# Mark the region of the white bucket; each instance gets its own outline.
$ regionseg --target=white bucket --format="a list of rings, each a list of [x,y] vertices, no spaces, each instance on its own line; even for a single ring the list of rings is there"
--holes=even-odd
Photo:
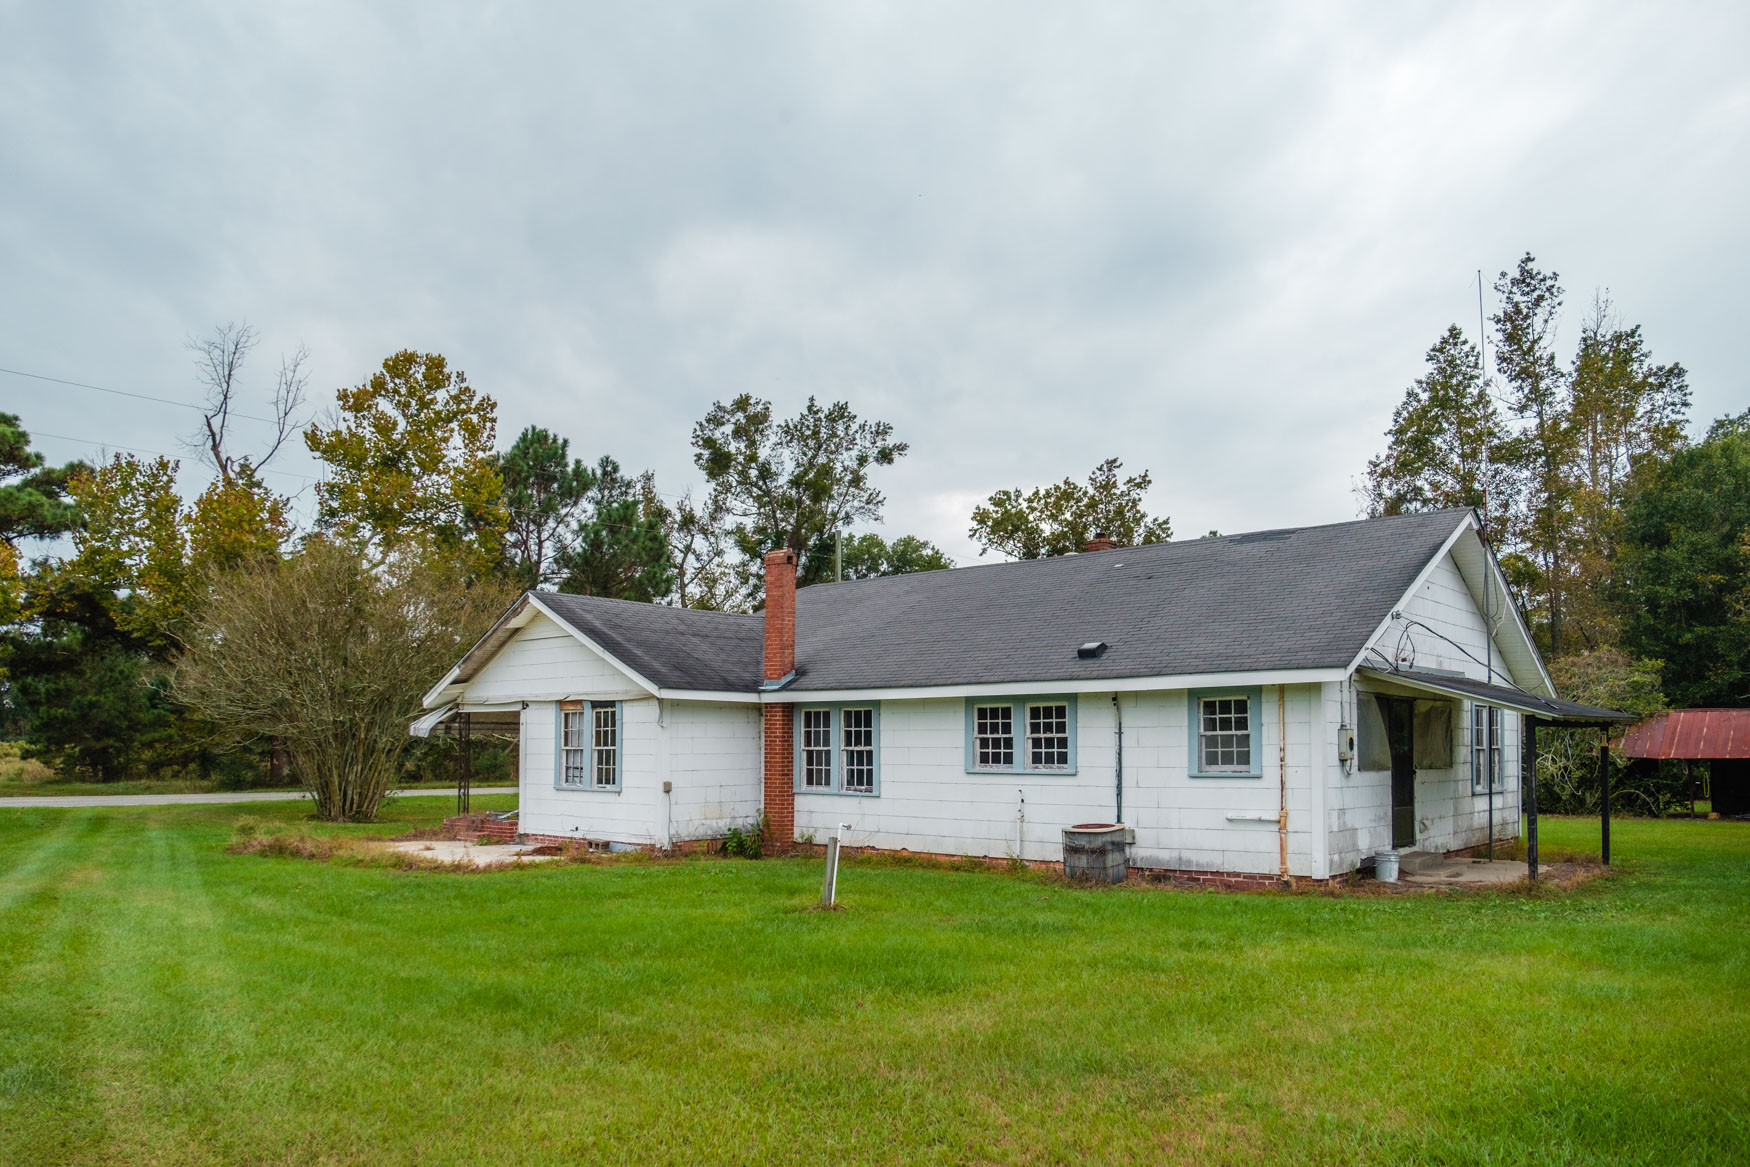
[[[1376,867],[1376,878],[1382,882],[1398,882],[1400,865],[1398,852],[1390,850],[1378,852],[1375,857]]]

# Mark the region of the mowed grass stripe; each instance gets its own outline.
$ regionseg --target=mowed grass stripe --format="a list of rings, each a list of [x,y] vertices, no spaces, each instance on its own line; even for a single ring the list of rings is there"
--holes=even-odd
[[[117,825],[100,815],[77,812],[43,817],[22,813],[0,830],[0,854],[8,864],[0,883],[0,1058],[0,1162],[71,1160],[106,1139],[106,1120],[92,1051],[104,1020],[86,989],[104,942],[85,906],[92,887],[108,874],[104,866],[91,860],[111,846]],[[29,1157],[10,1157],[4,1152],[15,1142],[32,1148]]]

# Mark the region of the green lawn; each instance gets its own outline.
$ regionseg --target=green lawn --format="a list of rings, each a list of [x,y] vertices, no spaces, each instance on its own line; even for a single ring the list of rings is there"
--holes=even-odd
[[[1750,1147],[1750,824],[1619,820],[1613,827],[1621,873],[1565,895],[1346,896],[1078,890],[1035,877],[858,863],[841,875],[845,912],[816,913],[819,861],[636,863],[469,874],[395,871],[225,853],[236,807],[0,811],[0,1163],[319,1163],[840,1162],[1745,1163]],[[1596,848],[1595,822],[1545,820],[1545,848]],[[400,823],[435,822],[447,802],[429,797],[390,804]],[[298,804],[264,804],[251,814],[292,819]]]

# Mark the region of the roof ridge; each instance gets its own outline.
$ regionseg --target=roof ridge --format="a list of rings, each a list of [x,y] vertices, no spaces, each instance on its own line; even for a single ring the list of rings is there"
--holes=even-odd
[[[1225,534],[1120,546],[1105,551],[1089,552],[1073,552],[1030,559],[1009,559],[987,562],[977,562],[924,572],[903,573],[904,577],[914,578],[984,569],[1009,568],[1081,559],[1088,556],[1106,556],[1126,552],[1148,552],[1155,548],[1180,547],[1225,543],[1263,535],[1295,534],[1409,519],[1427,519],[1443,515],[1457,516],[1470,513],[1470,508],[1443,508],[1438,510],[1403,512],[1394,515],[1368,516],[1335,522],[1263,529]],[[902,576],[887,575],[837,581],[823,581],[797,588],[799,594],[827,583],[835,587],[891,581]]]
[[[740,619],[758,618],[761,614],[697,608],[653,602],[632,600],[619,597],[610,597],[534,589],[527,594],[538,598],[561,597],[568,601],[584,601],[662,611],[698,617],[730,617]]]

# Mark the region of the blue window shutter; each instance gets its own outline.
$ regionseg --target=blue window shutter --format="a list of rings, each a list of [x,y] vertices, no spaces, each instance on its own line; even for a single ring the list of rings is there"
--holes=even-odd
[[[555,746],[554,763],[554,786],[556,790],[563,787],[564,770],[563,765],[563,738],[564,712],[561,702],[555,701],[553,705],[555,720],[555,731],[554,742]]]
[[[965,771],[970,773],[975,771],[975,718],[974,714],[975,698],[968,697],[965,701]]]
[[[615,780],[611,790],[620,791],[624,786],[626,755],[626,735],[623,714],[623,702],[616,701],[612,703],[614,712],[615,770]]]

